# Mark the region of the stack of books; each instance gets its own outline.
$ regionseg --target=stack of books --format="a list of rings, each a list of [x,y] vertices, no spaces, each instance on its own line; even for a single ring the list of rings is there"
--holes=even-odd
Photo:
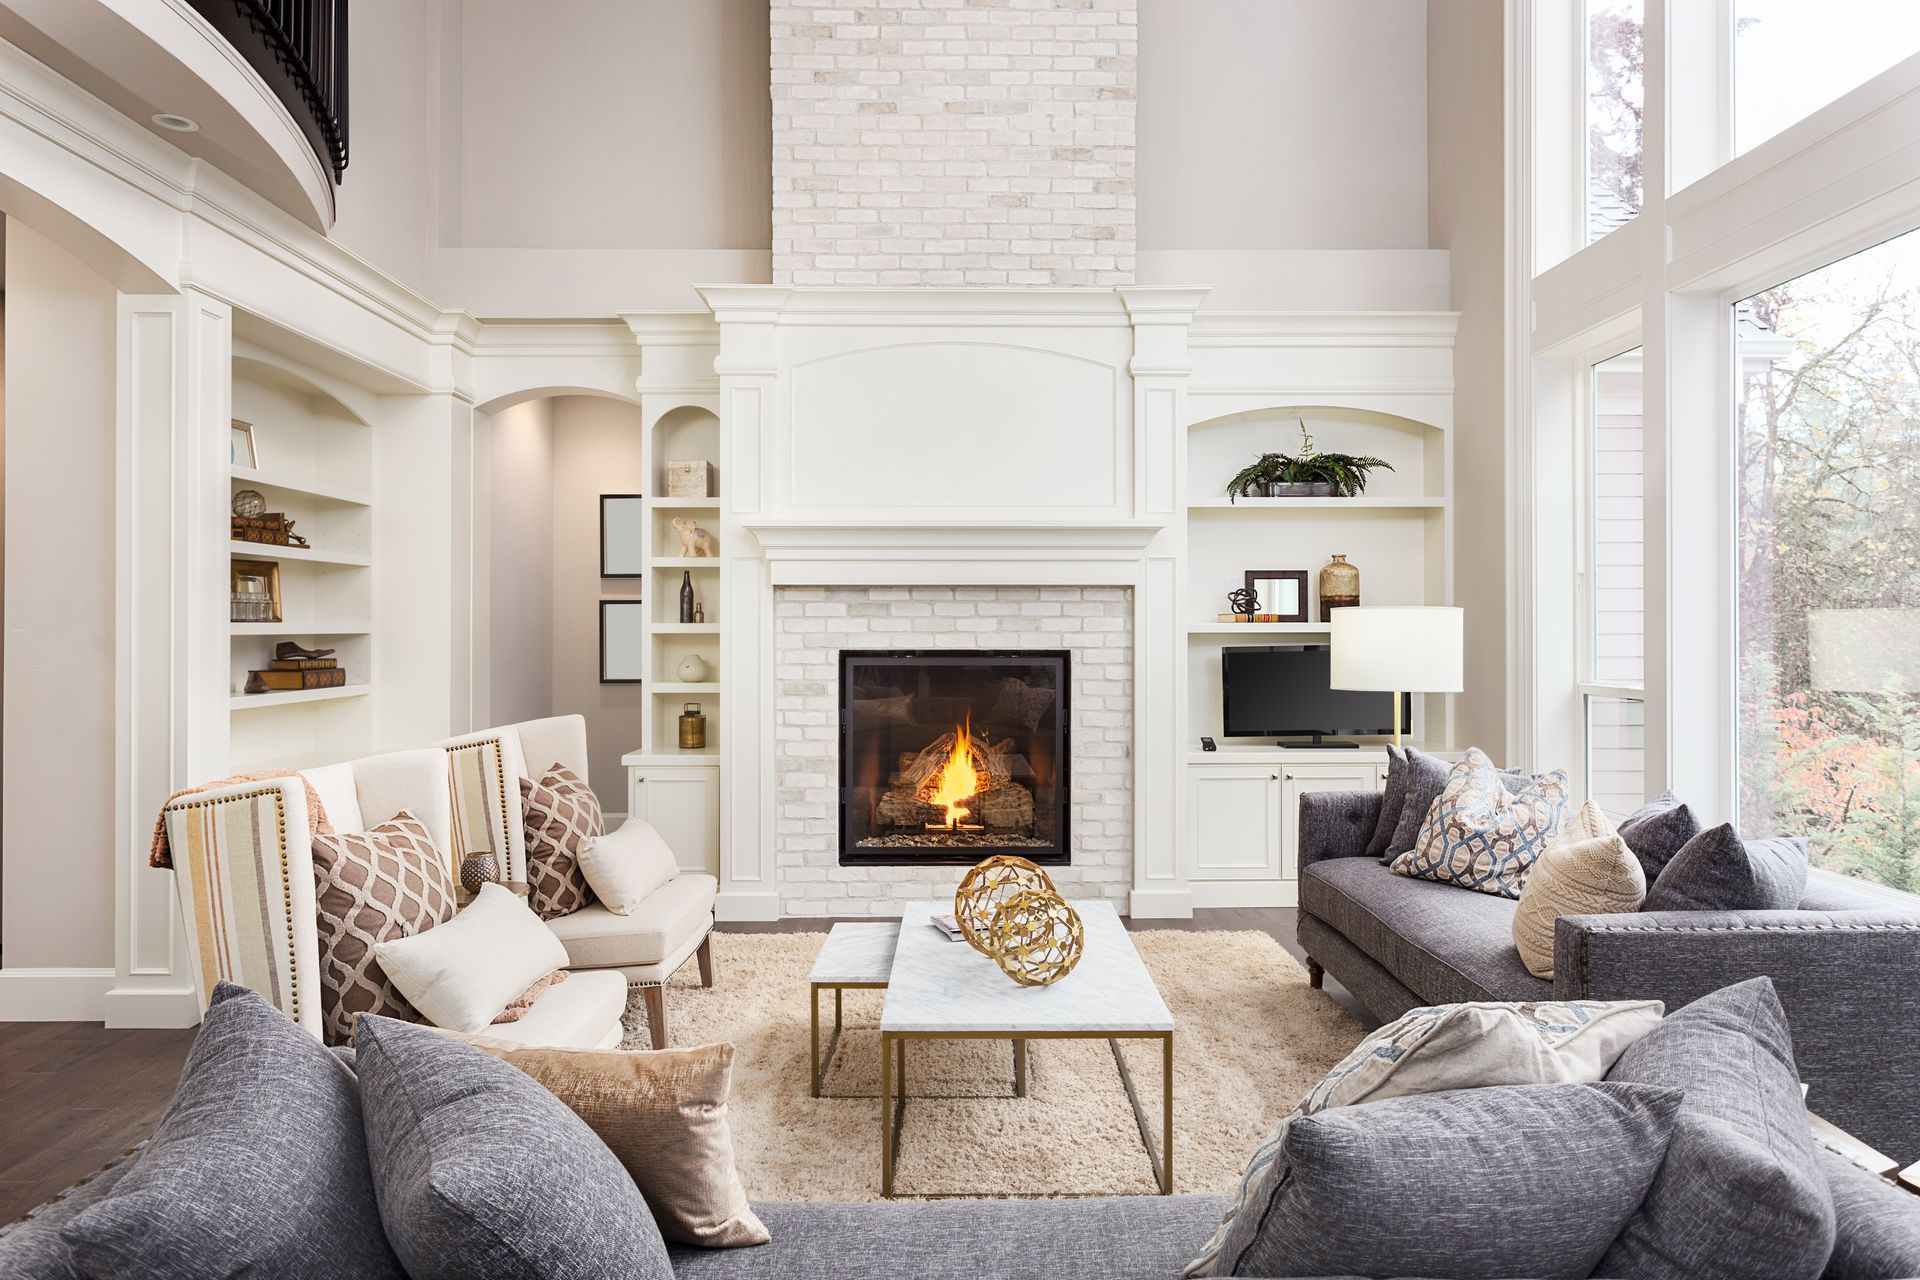
[[[291,642],[284,642],[277,647],[275,656],[268,668],[250,671],[244,690],[248,694],[284,691],[299,691],[343,687],[346,682],[344,669],[340,667],[332,649],[307,650]]]

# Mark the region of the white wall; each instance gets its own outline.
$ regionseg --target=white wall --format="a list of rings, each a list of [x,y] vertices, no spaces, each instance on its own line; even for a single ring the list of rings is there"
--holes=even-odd
[[[588,723],[590,780],[606,811],[626,810],[625,775],[618,757],[640,747],[647,693],[640,684],[602,684],[599,680],[599,600],[640,597],[643,590],[665,590],[664,580],[599,578],[599,494],[646,492],[641,411],[633,404],[600,397],[566,396],[553,401],[552,530],[552,714],[584,713]],[[528,761],[530,770],[550,763]]]
[[[1428,218],[1432,246],[1450,251],[1454,308],[1461,313],[1454,350],[1456,602],[1465,610],[1466,644],[1465,692],[1456,701],[1455,731],[1460,745],[1478,745],[1502,761],[1506,752],[1506,387],[1505,308],[1503,6],[1501,0],[1430,0],[1427,25]],[[1570,760],[1513,762],[1546,767],[1571,766]]]
[[[114,550],[116,290],[18,220],[8,219],[5,250],[8,339],[5,349],[6,439],[5,546],[35,552],[10,556],[6,571],[3,723],[5,803],[1,821],[0,943],[6,968],[113,968],[114,832]]]
[[[491,518],[488,532],[490,559],[490,653],[488,677],[491,702],[486,718],[489,724],[511,723],[553,715],[553,399],[539,399],[508,408],[479,423],[490,461]]]
[[[1173,250],[1403,249],[1427,247],[1427,11],[1423,0],[1139,0],[1138,237],[1140,252]],[[1500,50],[1497,39],[1490,54],[1497,70]]]
[[[351,129],[349,168],[336,193],[336,218],[332,238],[414,290],[425,285],[429,251],[434,239],[433,211],[440,13],[442,0],[407,0],[403,3],[354,6],[350,25]]]

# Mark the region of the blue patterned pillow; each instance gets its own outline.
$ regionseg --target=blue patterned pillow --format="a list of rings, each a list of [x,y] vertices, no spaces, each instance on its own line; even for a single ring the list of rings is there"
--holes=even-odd
[[[1500,772],[1483,752],[1473,747],[1451,770],[1445,787],[1426,815],[1413,849],[1397,857],[1391,868],[1395,874],[1428,879],[1518,900],[1530,868],[1553,841],[1564,823],[1568,801],[1568,780],[1564,769],[1538,776],[1516,794],[1506,791]]]

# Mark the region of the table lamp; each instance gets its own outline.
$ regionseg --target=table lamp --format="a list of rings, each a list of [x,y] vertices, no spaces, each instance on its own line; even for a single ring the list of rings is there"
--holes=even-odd
[[[1331,614],[1331,687],[1340,690],[1393,692],[1393,742],[1401,745],[1401,693],[1457,693],[1463,690],[1463,609],[1443,606],[1354,606],[1335,609]]]

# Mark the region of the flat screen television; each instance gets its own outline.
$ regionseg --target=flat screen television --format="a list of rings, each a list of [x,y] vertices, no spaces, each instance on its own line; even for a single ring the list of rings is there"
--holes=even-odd
[[[1330,647],[1325,645],[1227,647],[1222,650],[1222,726],[1225,737],[1306,738],[1320,746],[1324,737],[1384,736],[1392,734],[1392,693],[1339,690],[1330,687]],[[1402,728],[1408,724],[1412,695],[1402,694]]]

